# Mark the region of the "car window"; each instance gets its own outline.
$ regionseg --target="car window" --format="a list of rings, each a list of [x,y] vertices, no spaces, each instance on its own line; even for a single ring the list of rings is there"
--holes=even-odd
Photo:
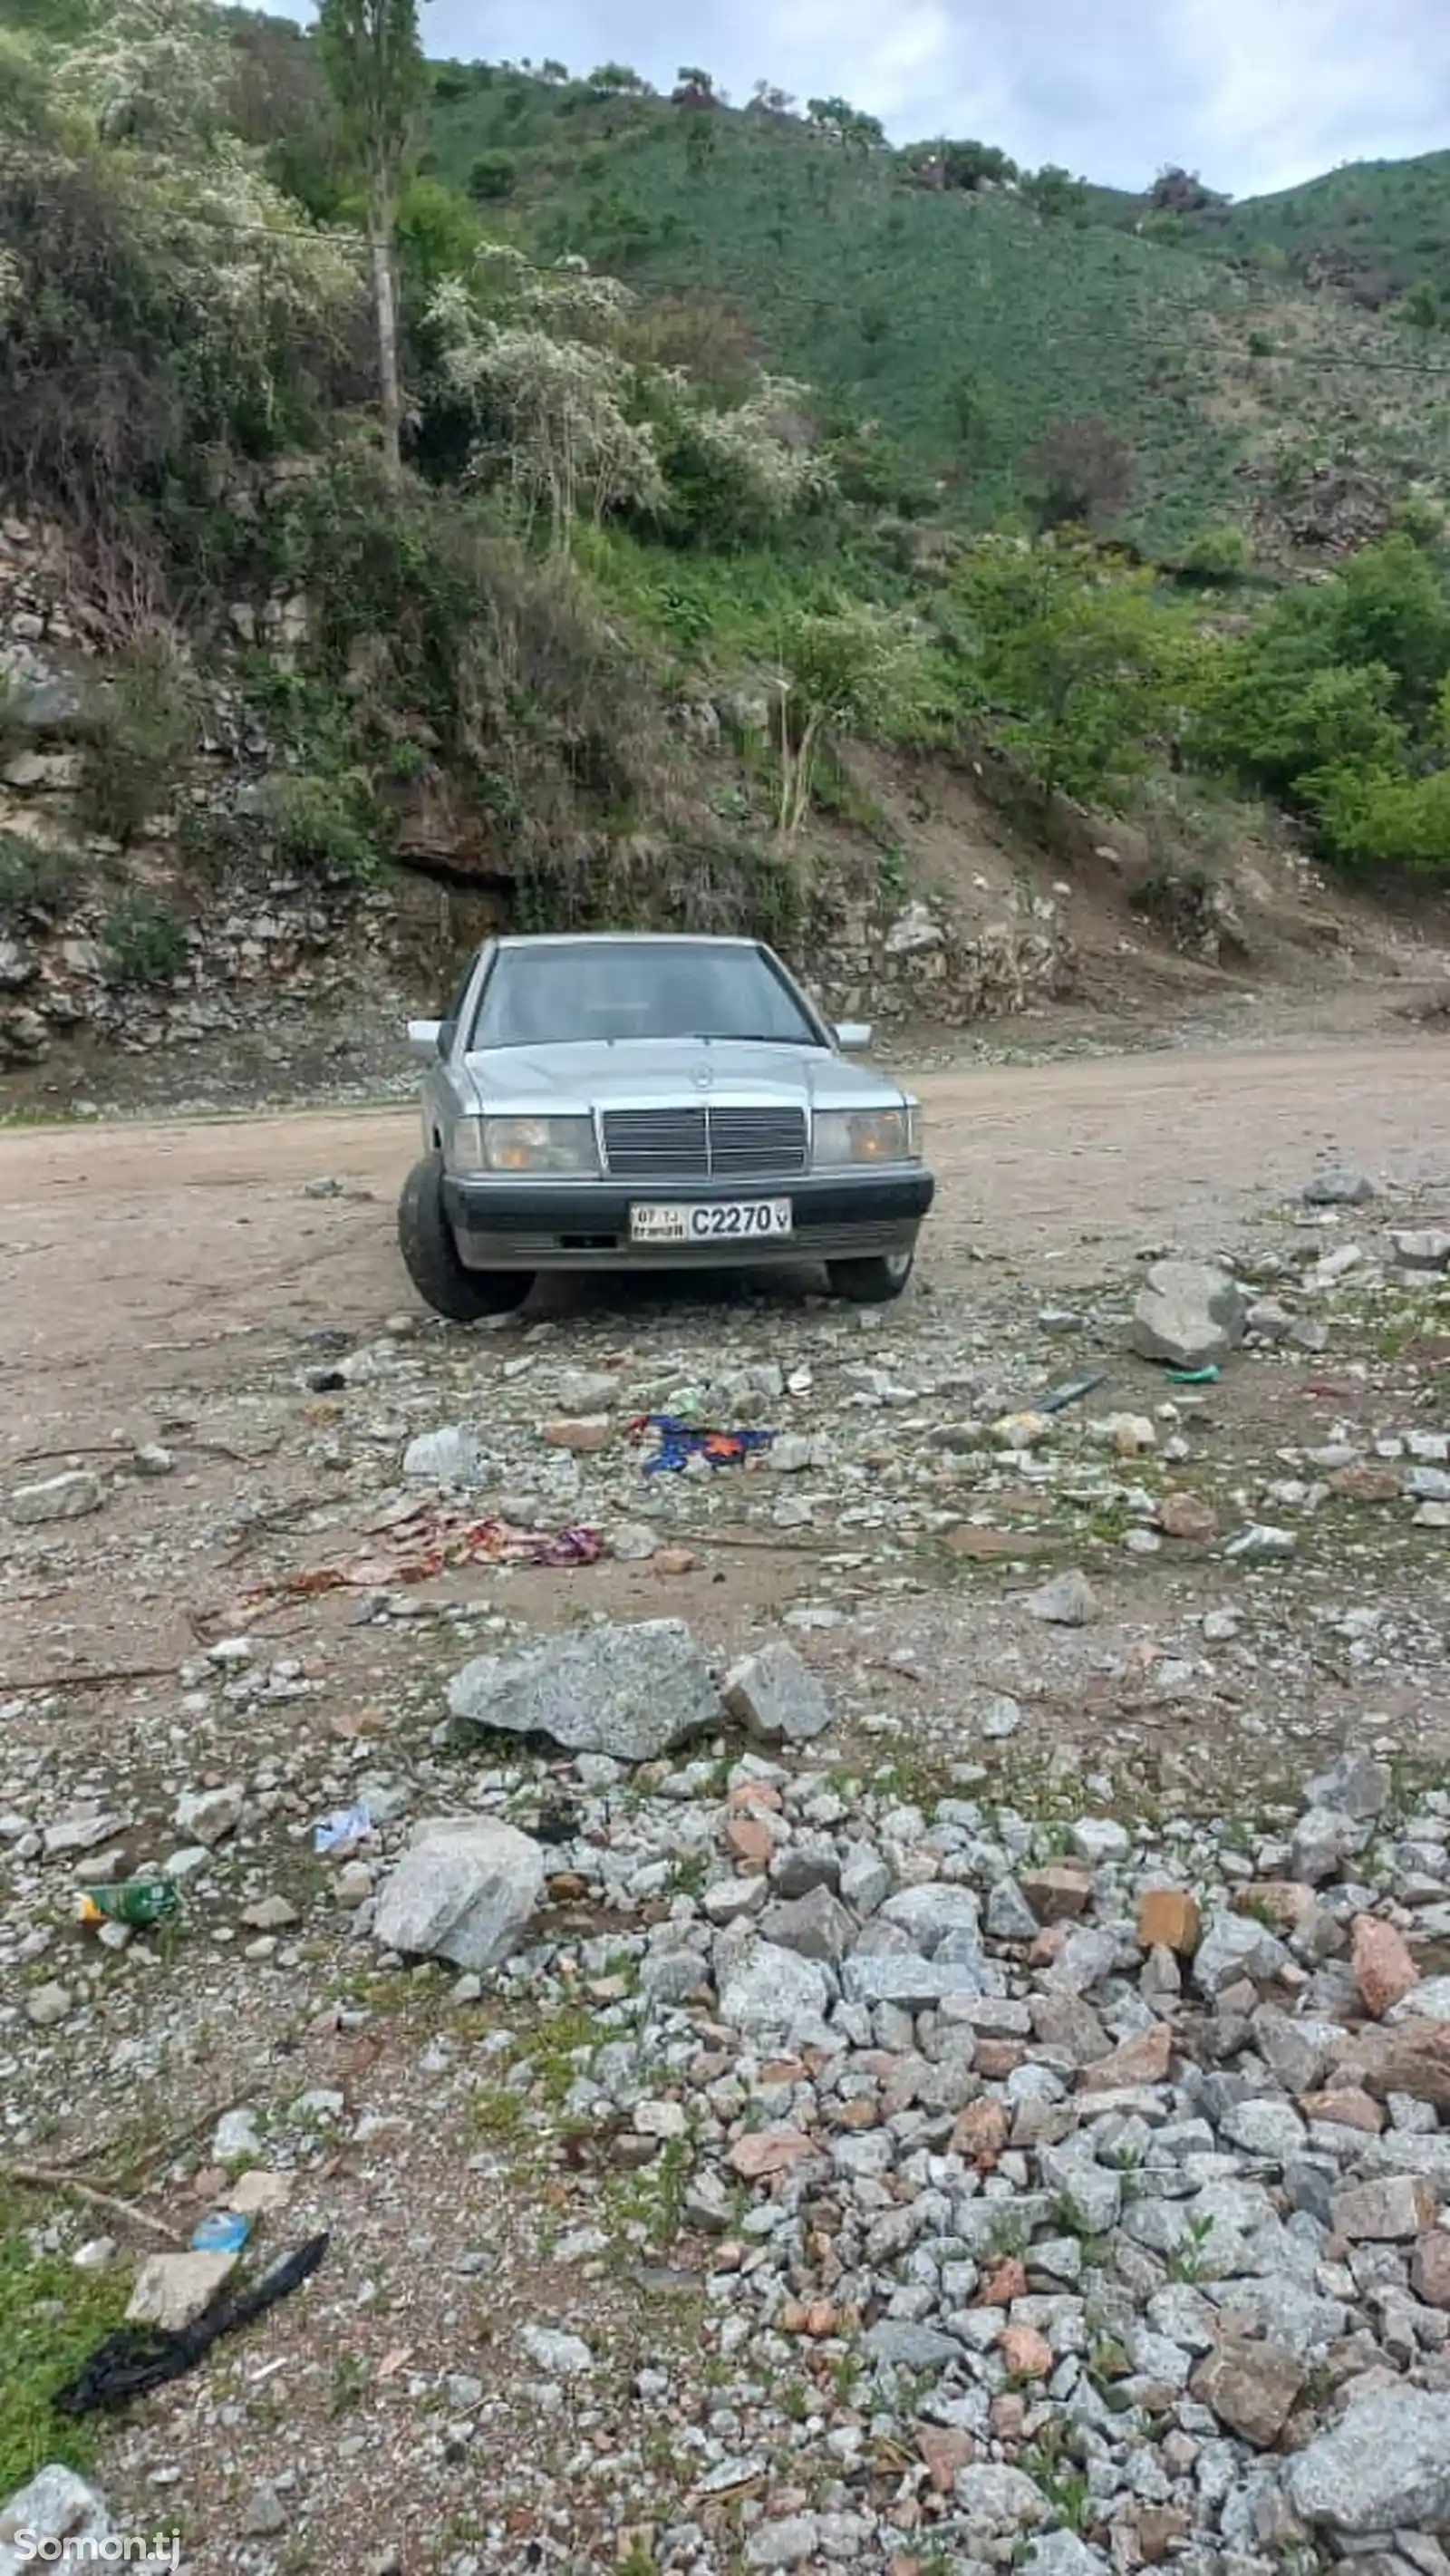
[[[723,1043],[754,1040],[820,1047],[824,1041],[785,980],[762,953],[747,947],[621,942],[595,946],[545,946],[502,950],[484,993],[472,1041],[479,1050],[579,1041],[705,1039]]]
[[[441,1024],[445,1044],[451,1040],[462,1015],[478,962],[478,956],[476,952],[469,960]]]

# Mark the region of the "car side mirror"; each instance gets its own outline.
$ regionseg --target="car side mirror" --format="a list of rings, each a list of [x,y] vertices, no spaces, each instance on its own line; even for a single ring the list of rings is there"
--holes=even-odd
[[[870,1049],[874,1032],[872,1025],[867,1023],[840,1023],[835,1026],[833,1033],[837,1047],[844,1053],[864,1053]]]
[[[410,1020],[407,1027],[407,1041],[410,1054],[420,1062],[427,1063],[435,1059],[441,1053],[444,1024],[436,1020]]]

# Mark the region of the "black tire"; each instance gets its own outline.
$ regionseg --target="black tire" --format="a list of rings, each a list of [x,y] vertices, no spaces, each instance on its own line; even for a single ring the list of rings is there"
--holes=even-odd
[[[412,1282],[426,1303],[438,1314],[460,1324],[511,1313],[525,1301],[533,1284],[532,1272],[476,1272],[462,1263],[443,1202],[443,1160],[436,1151],[415,1163],[403,1187],[398,1210],[398,1237],[402,1256]]]
[[[831,1293],[838,1298],[863,1305],[884,1305],[899,1298],[908,1284],[914,1265],[914,1254],[910,1252],[833,1261],[826,1266]]]

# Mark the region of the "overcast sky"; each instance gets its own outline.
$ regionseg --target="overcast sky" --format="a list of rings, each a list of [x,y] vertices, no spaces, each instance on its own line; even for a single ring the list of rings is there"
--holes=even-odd
[[[1344,161],[1450,149],[1450,0],[894,0],[697,0],[675,10],[649,0],[432,0],[422,15],[429,54],[562,61],[580,73],[609,58],[626,62],[663,87],[683,59],[703,65],[738,99],[763,77],[800,97],[838,92],[881,117],[896,142],[947,132],[995,141],[1026,165],[1055,160],[1099,181],[1140,189],[1164,162],[1182,163],[1238,197],[1292,184]],[[310,16],[306,0],[284,0],[292,15]]]

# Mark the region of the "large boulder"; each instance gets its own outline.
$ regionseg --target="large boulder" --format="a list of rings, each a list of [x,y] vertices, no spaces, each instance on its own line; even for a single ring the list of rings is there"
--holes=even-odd
[[[1217,1362],[1241,1344],[1247,1327],[1247,1304],[1236,1282],[1224,1271],[1206,1264],[1170,1260],[1154,1263],[1136,1303],[1131,1334],[1132,1347],[1140,1356],[1178,1367],[1195,1368]]]
[[[373,1923],[374,1936],[384,1947],[404,1954],[439,1957],[468,1972],[491,1968],[509,1952],[538,1900],[546,1874],[542,1847],[515,1828],[493,1819],[471,1818],[421,1820],[406,1851],[381,1888]]]
[[[688,1628],[680,1620],[660,1619],[629,1625],[606,1625],[553,1637],[516,1655],[482,1657],[465,1666],[448,1685],[448,1706],[461,1728],[545,1736],[573,1751],[605,1754],[630,1763],[649,1760],[721,1720],[720,1697]]]
[[[1450,2522],[1450,2395],[1401,2386],[1371,2390],[1350,2406],[1342,2419],[1291,2459],[1284,2484],[1293,2510],[1308,2524],[1348,2538],[1393,2531],[1428,2533]]]
[[[19,2576],[20,2570],[33,2564],[64,2563],[68,2543],[70,2563],[83,2563],[86,2556],[101,2564],[117,2555],[112,2517],[102,2494],[68,2466],[52,2464],[43,2467],[0,2508],[0,2576]]]

